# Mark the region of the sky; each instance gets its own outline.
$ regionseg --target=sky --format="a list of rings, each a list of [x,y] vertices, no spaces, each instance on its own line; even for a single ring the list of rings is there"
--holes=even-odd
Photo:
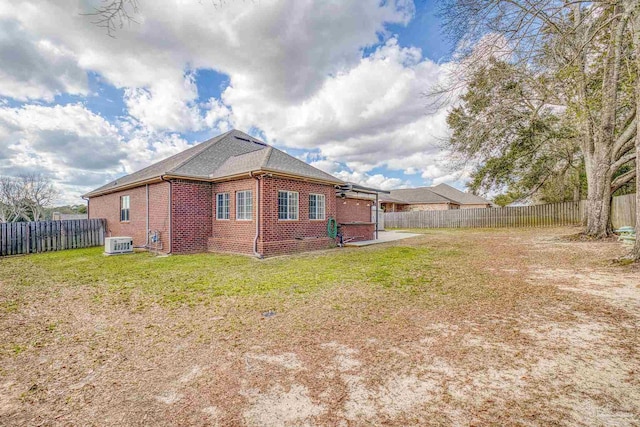
[[[139,7],[133,18],[110,37],[89,14],[102,0],[3,0],[0,9],[0,175],[15,175],[37,171],[50,176],[61,193],[59,203],[81,203],[80,195],[122,175],[128,174],[235,127],[342,179],[385,189],[446,183],[463,188],[469,173],[453,169],[442,143],[448,136],[446,104],[435,111],[423,94],[446,80],[451,44],[442,34],[438,17],[437,1],[371,0],[313,1],[309,0],[137,0]]]

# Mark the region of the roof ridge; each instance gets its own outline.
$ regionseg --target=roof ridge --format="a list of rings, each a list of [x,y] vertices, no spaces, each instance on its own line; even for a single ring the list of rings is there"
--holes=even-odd
[[[223,140],[236,129],[231,130],[226,132],[222,134],[216,136],[207,141],[200,144],[195,145],[193,148],[203,145],[203,148],[187,158],[187,159],[177,165],[166,172],[171,172],[175,171],[189,162],[195,157],[208,149],[213,145]]]
[[[261,165],[261,168],[265,168],[267,165],[270,159],[273,152],[273,147],[269,145],[267,145],[267,150],[268,150],[263,161]]]

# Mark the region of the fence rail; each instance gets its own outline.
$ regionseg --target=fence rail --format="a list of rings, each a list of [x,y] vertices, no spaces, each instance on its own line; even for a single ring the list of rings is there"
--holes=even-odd
[[[563,225],[577,225],[584,222],[585,202],[569,202],[531,206],[478,209],[467,209],[432,211],[418,211],[385,213],[385,227],[390,228],[486,228],[509,227],[541,227]]]
[[[24,254],[71,249],[103,245],[106,226],[106,219],[86,219],[80,220],[45,221],[16,223],[0,223],[0,256]]]

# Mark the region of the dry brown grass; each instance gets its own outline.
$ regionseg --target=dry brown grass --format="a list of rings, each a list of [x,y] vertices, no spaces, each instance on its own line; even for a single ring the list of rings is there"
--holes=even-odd
[[[379,263],[386,247],[417,248],[430,256],[430,261],[409,272],[413,280],[387,287],[367,280],[329,281],[300,294],[286,285],[274,292],[191,298],[184,304],[168,304],[141,288],[105,292],[93,285],[63,283],[29,287],[23,279],[0,273],[0,337],[3,341],[0,370],[0,424],[5,425],[437,425],[640,425],[640,364],[639,356],[640,270],[610,262],[625,251],[617,242],[572,242],[560,237],[577,233],[575,229],[524,230],[443,230],[426,232],[423,236],[380,246],[289,258],[291,266],[330,262],[333,256],[355,256]],[[265,319],[260,312],[273,308],[278,315]]]

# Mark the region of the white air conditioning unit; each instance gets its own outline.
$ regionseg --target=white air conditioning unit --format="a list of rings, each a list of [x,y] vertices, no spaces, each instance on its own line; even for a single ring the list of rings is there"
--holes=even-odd
[[[133,253],[133,239],[130,237],[111,237],[109,238],[105,238],[105,253],[108,255],[118,254]]]

